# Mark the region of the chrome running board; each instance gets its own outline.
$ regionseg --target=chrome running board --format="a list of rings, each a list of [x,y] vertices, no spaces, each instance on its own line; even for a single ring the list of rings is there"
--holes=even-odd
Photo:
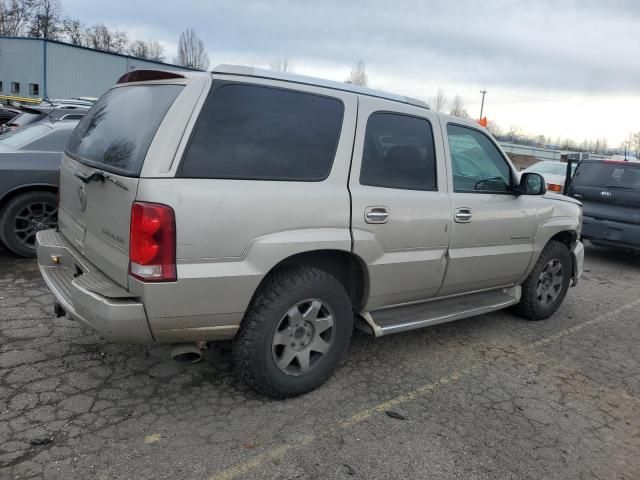
[[[496,311],[518,303],[521,295],[521,286],[510,287],[432,300],[425,302],[389,308],[361,314],[363,318],[371,329],[376,337],[416,329],[448,322]]]

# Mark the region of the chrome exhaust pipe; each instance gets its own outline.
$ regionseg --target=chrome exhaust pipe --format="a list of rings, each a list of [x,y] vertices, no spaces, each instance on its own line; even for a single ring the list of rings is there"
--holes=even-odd
[[[188,364],[195,363],[199,362],[202,358],[202,351],[196,343],[183,343],[173,345],[171,349],[171,358],[178,363],[183,364]]]

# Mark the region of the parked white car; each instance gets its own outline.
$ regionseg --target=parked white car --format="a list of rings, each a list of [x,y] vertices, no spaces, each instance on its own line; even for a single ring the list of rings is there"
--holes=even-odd
[[[523,170],[525,172],[531,172],[541,174],[545,180],[547,190],[557,193],[562,193],[564,189],[567,164],[562,162],[554,161],[543,161],[536,163]],[[572,165],[572,176],[575,171],[577,162]]]

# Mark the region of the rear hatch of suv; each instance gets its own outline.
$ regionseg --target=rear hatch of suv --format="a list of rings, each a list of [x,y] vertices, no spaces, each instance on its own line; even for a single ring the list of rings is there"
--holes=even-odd
[[[589,238],[606,242],[632,246],[640,246],[640,163],[614,160],[608,161],[582,161],[578,166],[567,193],[583,202],[583,213],[584,217],[583,236]]]
[[[62,235],[89,261],[116,282],[127,289],[128,283],[129,253],[129,234],[132,205],[135,200],[140,175],[147,152],[159,126],[173,103],[184,87],[179,84],[151,82],[136,84],[132,83],[119,85],[107,92],[82,119],[69,140],[60,171],[60,195],[59,224]]]

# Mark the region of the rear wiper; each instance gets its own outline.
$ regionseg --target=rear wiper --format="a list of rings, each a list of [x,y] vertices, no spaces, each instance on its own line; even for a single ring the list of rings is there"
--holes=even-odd
[[[94,181],[98,181],[103,182],[104,180],[108,180],[123,189],[128,190],[126,186],[111,176],[102,172],[98,170],[94,170],[90,175],[85,175],[79,172],[75,172],[75,176],[83,182],[87,184]]]

